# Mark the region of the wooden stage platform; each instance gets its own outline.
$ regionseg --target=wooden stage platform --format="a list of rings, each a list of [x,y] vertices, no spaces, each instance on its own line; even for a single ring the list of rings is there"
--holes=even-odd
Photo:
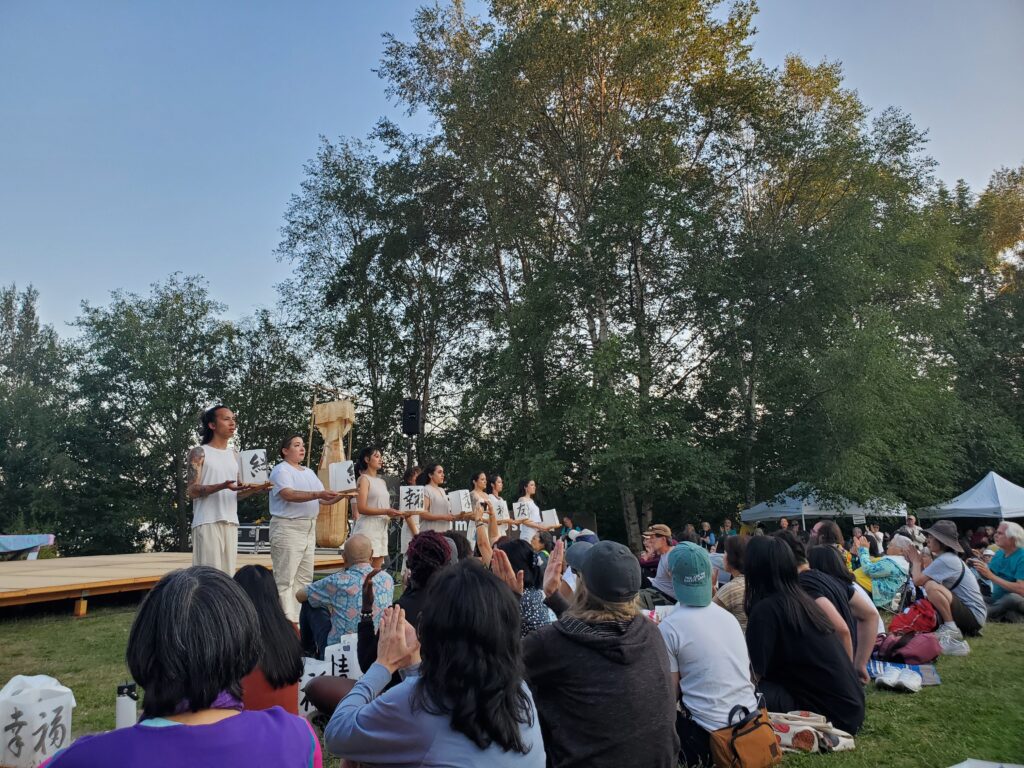
[[[84,616],[87,609],[87,599],[91,596],[133,591],[145,591],[153,587],[163,575],[173,570],[192,566],[192,554],[187,552],[161,552],[0,562],[0,608],[4,607],[68,599],[75,599],[74,616]],[[316,555],[315,568],[319,570],[338,568],[344,564],[341,554]],[[271,568],[270,554],[238,554],[237,567],[256,563]]]

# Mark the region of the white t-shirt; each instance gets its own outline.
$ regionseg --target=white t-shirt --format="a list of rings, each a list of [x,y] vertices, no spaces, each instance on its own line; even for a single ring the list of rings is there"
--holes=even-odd
[[[531,521],[541,525],[543,523],[540,510],[537,504],[530,498],[525,501],[517,502],[526,505],[526,515]],[[520,526],[521,531],[519,539],[529,542],[533,540],[539,532],[537,529],[524,525]]]
[[[297,491],[320,493],[325,488],[315,472],[305,466],[295,467],[283,460],[272,469],[269,480],[273,485],[269,501],[270,512],[272,516],[287,519],[305,519],[316,518],[319,513],[319,500],[313,500],[302,502],[288,502],[280,496],[281,490],[286,488]]]
[[[193,518],[192,527],[219,522],[238,524],[237,505],[237,492],[225,489],[193,500]],[[203,444],[204,462],[199,481],[200,485],[215,485],[229,480],[236,482],[240,481],[237,451],[231,448],[219,449]]]
[[[743,705],[753,712],[758,706],[750,676],[750,663],[745,637],[736,618],[718,605],[712,603],[702,608],[680,605],[658,625],[668,650],[671,672],[680,672],[680,686],[683,701],[696,723],[709,732],[728,726],[728,713],[734,706]]]

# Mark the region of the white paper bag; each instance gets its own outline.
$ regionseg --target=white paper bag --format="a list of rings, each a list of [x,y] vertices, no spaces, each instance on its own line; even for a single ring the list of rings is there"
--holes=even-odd
[[[412,512],[424,510],[424,490],[423,486],[401,486],[399,490],[399,510],[403,512]]]
[[[359,680],[363,674],[358,662],[357,649],[358,634],[353,633],[342,636],[340,642],[326,647],[324,654],[328,667],[327,673],[332,676],[346,677],[353,680]]]
[[[0,691],[0,765],[16,768],[34,768],[71,742],[72,709],[77,705],[71,690],[53,678],[45,675],[19,676],[11,679]]]
[[[334,462],[329,465],[329,480],[330,490],[337,492],[351,491],[356,489],[356,480],[354,466],[354,462],[350,461]]]
[[[266,456],[266,451],[262,449],[247,450],[239,452],[239,474],[242,485],[258,485],[267,483],[269,479],[269,467]]]
[[[550,526],[559,524],[557,513],[556,509],[541,510],[541,522],[545,525]]]
[[[307,717],[317,711],[309,702],[304,691],[305,685],[315,678],[328,674],[329,666],[328,662],[309,657],[303,658],[304,666],[303,673],[298,686],[298,711],[300,716]]]
[[[468,514],[473,511],[471,498],[468,490],[457,490],[447,493],[448,497],[451,513],[456,515],[463,514]]]

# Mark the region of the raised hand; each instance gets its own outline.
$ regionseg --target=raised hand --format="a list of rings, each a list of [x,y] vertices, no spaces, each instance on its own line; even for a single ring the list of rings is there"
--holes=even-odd
[[[521,596],[524,590],[524,571],[514,572],[507,555],[502,549],[495,549],[492,554],[491,567],[492,572],[500,578],[517,596]]]
[[[546,596],[550,596],[559,590],[562,580],[565,545],[564,541],[558,539],[549,557],[543,579],[543,589]]]
[[[379,627],[378,653],[377,662],[393,673],[402,667],[414,649],[418,654],[418,643],[415,649],[411,648],[408,641],[405,628],[405,614],[403,608],[396,606],[392,606],[384,610]]]

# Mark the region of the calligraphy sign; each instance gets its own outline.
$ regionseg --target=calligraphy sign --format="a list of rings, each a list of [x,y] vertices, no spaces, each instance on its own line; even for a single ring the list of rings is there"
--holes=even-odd
[[[327,675],[329,670],[329,665],[327,661],[307,657],[303,659],[304,664],[303,673],[300,679],[298,689],[298,712],[301,716],[306,717],[316,714],[317,710],[309,702],[304,691],[306,684],[317,677]]]
[[[268,482],[270,469],[264,449],[241,451],[238,456],[239,466],[239,474],[242,485],[261,485]]]
[[[329,466],[329,483],[331,491],[340,492],[356,490],[356,479],[353,461],[332,462]]]
[[[358,662],[357,649],[358,635],[355,633],[343,635],[339,643],[325,647],[324,657],[328,665],[328,675],[344,677],[354,680],[360,679],[363,674]]]
[[[16,768],[34,768],[70,743],[72,710],[76,705],[72,691],[53,678],[45,675],[15,676],[0,692],[0,765]]]
[[[468,490],[456,490],[448,493],[448,499],[452,514],[467,514],[472,513],[473,509],[471,496]]]
[[[424,510],[424,490],[423,486],[401,486],[399,490],[399,510],[403,512],[415,512]]]

